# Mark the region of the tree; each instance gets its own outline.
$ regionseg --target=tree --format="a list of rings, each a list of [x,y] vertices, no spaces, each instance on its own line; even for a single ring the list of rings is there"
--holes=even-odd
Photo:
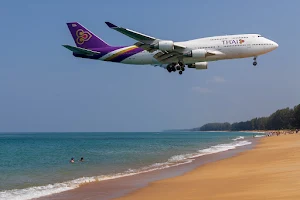
[[[300,103],[299,105],[294,107],[294,124],[293,124],[295,128],[299,129],[300,127]]]
[[[231,127],[230,123],[226,122],[227,123],[210,123],[206,124],[201,127],[200,126],[200,131],[228,131],[232,128]]]
[[[199,128],[190,129],[193,131],[199,130],[204,131],[230,131],[228,130],[234,131],[257,130],[264,130],[271,129],[269,130],[284,129],[292,129],[296,128],[300,129],[300,104],[299,104],[292,109],[288,108],[278,110],[272,114],[268,117],[266,117],[254,118],[248,121],[240,122],[236,122],[232,124],[228,123],[229,122],[223,123],[210,123],[206,124]]]
[[[294,113],[293,109],[286,108],[284,109],[278,110],[269,117],[268,124],[267,128],[270,129],[290,129],[294,126],[291,125],[294,123]]]

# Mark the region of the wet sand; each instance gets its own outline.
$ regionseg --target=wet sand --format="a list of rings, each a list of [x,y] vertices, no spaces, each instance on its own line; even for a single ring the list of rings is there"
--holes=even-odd
[[[147,186],[153,182],[170,178],[182,175],[197,168],[199,166],[225,159],[237,155],[242,152],[252,149],[256,143],[258,139],[247,139],[253,144],[244,146],[231,150],[214,154],[202,156],[197,158],[191,163],[181,165],[165,169],[153,171],[126,177],[115,179],[103,181],[96,182],[83,185],[76,189],[44,197],[38,198],[40,200],[70,200],[68,199],[77,200],[106,200],[115,198],[123,196],[138,190],[144,187],[148,188]],[[131,199],[131,194],[128,198]],[[157,199],[161,199],[161,197]],[[136,198],[139,199],[140,197]]]
[[[300,200],[300,134],[295,134],[291,135],[282,135],[262,138],[259,143],[254,149],[242,153],[237,156],[223,160],[207,164],[183,175],[155,182],[144,188],[138,190],[124,197],[118,198],[118,200],[151,200],[155,199],[170,200],[178,199],[183,200],[203,199],[216,200],[260,200],[264,199],[283,200]]]

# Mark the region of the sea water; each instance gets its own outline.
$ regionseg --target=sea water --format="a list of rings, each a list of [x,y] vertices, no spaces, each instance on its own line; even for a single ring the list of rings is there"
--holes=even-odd
[[[80,184],[97,181],[101,181],[161,169],[192,162],[195,157],[229,150],[237,147],[252,144],[248,139],[253,136],[253,133],[229,132],[152,132],[147,133],[143,132],[127,133],[83,133],[0,133],[0,199],[15,199],[22,200],[40,197],[77,188]],[[75,164],[69,162],[73,156],[75,160]],[[79,161],[82,156],[84,159],[84,163]]]

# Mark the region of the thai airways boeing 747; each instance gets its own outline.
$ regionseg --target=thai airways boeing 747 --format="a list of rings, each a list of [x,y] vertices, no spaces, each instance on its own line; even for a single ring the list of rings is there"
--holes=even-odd
[[[209,37],[180,42],[175,42],[171,40],[164,40],[156,38],[125,28],[119,27],[107,21],[108,27],[121,33],[137,41],[133,46],[119,46],[115,47],[111,46],[84,27],[77,22],[67,23],[69,29],[77,46],[62,45],[74,53],[72,54],[76,57],[106,61],[117,62],[127,64],[146,65],[148,64],[165,68],[169,72],[173,72],[178,71],[181,75],[186,67],[197,69],[207,69],[208,62],[220,60],[253,57],[253,65],[257,66],[257,57],[274,50],[278,47],[277,43],[264,37],[259,34],[252,34],[230,35]]]

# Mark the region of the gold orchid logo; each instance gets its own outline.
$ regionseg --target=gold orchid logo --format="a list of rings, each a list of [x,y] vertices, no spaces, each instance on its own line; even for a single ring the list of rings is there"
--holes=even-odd
[[[92,36],[89,32],[85,31],[81,30],[83,29],[78,29],[76,32],[77,40],[76,38],[76,43],[80,45],[81,45],[85,42],[89,41],[90,40]]]

